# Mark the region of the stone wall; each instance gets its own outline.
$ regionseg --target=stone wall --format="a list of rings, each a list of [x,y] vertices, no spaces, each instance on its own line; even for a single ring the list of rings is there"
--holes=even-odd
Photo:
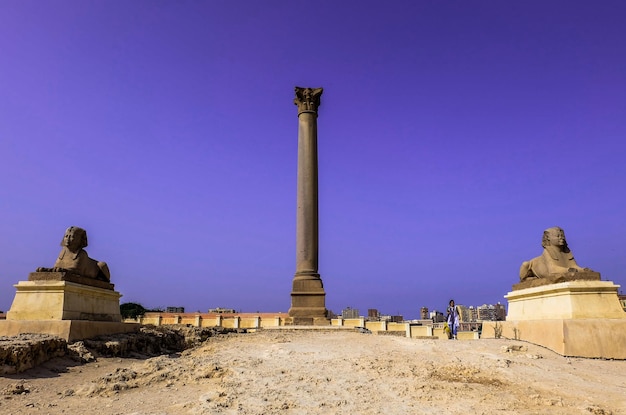
[[[288,317],[287,313],[180,313],[149,312],[136,319],[129,319],[124,322],[136,322],[146,325],[152,325],[157,326],[178,324],[199,327],[222,327],[234,329],[254,329],[268,327],[276,327],[285,325],[285,321]]]
[[[136,322],[158,326],[163,326],[181,324],[196,327],[221,327],[231,329],[256,329],[280,327],[285,326],[285,321],[288,317],[287,313],[172,313],[150,312],[135,320],[126,320],[126,322]],[[363,317],[349,319],[337,318],[331,320],[331,327],[363,327],[375,333],[392,333],[396,335],[419,339],[432,338],[447,339],[447,335],[443,330],[443,324],[435,327],[431,326],[405,322],[399,323],[384,321],[368,321]],[[462,340],[479,339],[478,331],[459,331],[457,337]]]

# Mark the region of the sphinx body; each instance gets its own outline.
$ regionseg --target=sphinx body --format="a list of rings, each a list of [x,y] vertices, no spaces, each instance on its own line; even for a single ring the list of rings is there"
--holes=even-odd
[[[551,280],[555,282],[561,277],[569,273],[586,272],[594,272],[589,269],[581,267],[577,264],[571,251],[568,247],[563,230],[557,226],[544,230],[542,245],[544,249],[541,255],[528,261],[523,262],[520,269],[520,281],[524,281],[531,278],[543,278]]]
[[[40,272],[59,271],[68,271],[85,277],[92,278],[108,282],[110,281],[110,274],[108,266],[105,262],[97,261],[89,257],[87,253],[83,248],[88,245],[86,231],[82,228],[71,226],[66,231],[61,243],[62,249],[53,267],[54,268],[39,268],[36,270]]]

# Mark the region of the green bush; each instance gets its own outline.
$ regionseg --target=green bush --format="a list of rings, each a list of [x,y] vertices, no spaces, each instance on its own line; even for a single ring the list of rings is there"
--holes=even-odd
[[[127,318],[134,319],[138,317],[138,316],[142,316],[147,311],[141,304],[135,303],[124,303],[120,305],[120,312],[123,319],[129,319]]]

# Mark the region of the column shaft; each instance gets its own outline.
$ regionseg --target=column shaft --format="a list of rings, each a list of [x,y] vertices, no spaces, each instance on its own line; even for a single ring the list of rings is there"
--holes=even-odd
[[[311,111],[299,113],[298,146],[297,206],[296,241],[296,278],[319,277],[318,270],[318,183],[317,137],[316,113]]]

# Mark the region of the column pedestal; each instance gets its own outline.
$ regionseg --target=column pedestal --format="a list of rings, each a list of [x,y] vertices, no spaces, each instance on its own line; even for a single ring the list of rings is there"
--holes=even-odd
[[[293,318],[292,324],[297,325],[302,325],[329,324],[327,317],[327,311],[325,307],[325,292],[323,288],[323,284],[320,278],[314,278],[300,279],[297,275],[293,282],[293,288],[291,294],[291,307],[289,310],[289,316]]]

